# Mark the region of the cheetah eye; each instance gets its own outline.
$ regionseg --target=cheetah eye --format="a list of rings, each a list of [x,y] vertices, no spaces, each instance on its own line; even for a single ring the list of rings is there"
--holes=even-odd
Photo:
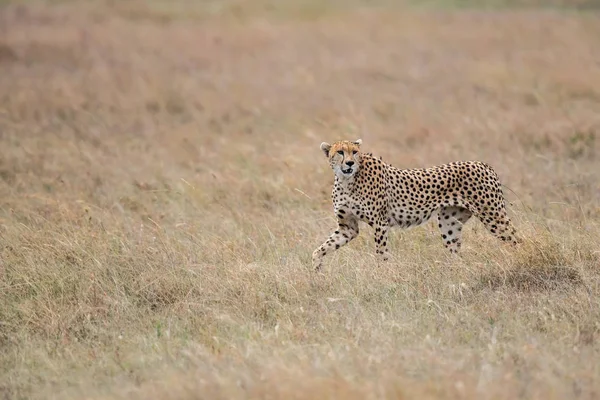
[[[339,154],[342,155],[345,153],[341,150],[336,152]]]
[[[358,151],[357,150],[353,150],[352,154],[355,155],[356,155]]]

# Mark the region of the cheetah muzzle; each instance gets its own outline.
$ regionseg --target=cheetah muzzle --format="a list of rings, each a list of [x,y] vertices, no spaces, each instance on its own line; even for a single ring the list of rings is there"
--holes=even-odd
[[[452,253],[459,253],[463,225],[473,216],[477,217],[493,235],[504,241],[516,244],[520,241],[505,208],[505,201],[498,176],[490,165],[477,161],[458,161],[428,168],[398,169],[367,153],[360,152],[361,139],[354,141],[340,141],[330,144],[323,142],[320,147],[334,172],[334,182],[332,192],[333,209],[337,219],[338,227],[321,246],[313,252],[312,258],[314,270],[319,270],[326,255],[350,242],[359,234],[359,220],[373,227],[376,253],[382,262],[389,258],[387,247],[388,233],[391,227],[407,228],[423,224],[436,215],[444,245]]]
[[[341,166],[341,170],[343,174],[347,175],[351,175],[354,171],[352,167],[347,167],[349,168],[345,169],[342,167]]]

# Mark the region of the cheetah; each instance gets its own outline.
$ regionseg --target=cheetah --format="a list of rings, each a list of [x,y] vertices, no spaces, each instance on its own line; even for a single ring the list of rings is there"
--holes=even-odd
[[[359,235],[359,221],[365,222],[373,228],[377,256],[380,261],[387,261],[389,257],[387,246],[389,229],[393,227],[409,228],[421,225],[437,214],[438,225],[445,247],[453,254],[457,254],[461,246],[462,227],[474,214],[492,234],[502,240],[516,245],[520,240],[506,211],[504,198],[498,176],[489,165],[479,161],[458,161],[428,168],[398,169],[371,154],[360,152],[361,140],[352,141],[338,141],[332,144],[321,142],[320,149],[328,159],[335,176],[332,194],[333,206],[338,226],[325,242],[312,253],[312,262],[315,270],[320,271],[324,256],[345,245]]]

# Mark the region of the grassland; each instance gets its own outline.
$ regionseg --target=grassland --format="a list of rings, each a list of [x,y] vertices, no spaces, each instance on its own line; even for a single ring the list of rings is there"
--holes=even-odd
[[[551,9],[457,10],[441,1],[424,8],[379,1],[377,7],[361,8],[361,3],[278,2],[72,2],[8,4],[0,7],[0,399],[50,398],[55,399],[376,399],[591,399],[600,397],[600,18],[594,13]],[[448,258],[435,224],[391,234],[392,262],[377,266],[369,227],[353,242],[327,259],[321,276],[310,271],[310,255],[335,225],[330,205],[331,172],[318,147],[321,141],[362,137],[363,147],[399,167],[422,167],[459,159],[478,159],[493,164],[507,188],[510,214],[525,243],[517,249],[504,247],[475,220],[466,225],[462,259]]]

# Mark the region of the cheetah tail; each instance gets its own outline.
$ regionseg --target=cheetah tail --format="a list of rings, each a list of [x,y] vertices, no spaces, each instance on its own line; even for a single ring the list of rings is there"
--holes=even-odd
[[[521,199],[516,192],[509,187],[504,184],[501,183],[501,186],[509,190],[518,200],[524,208],[528,208]]]

